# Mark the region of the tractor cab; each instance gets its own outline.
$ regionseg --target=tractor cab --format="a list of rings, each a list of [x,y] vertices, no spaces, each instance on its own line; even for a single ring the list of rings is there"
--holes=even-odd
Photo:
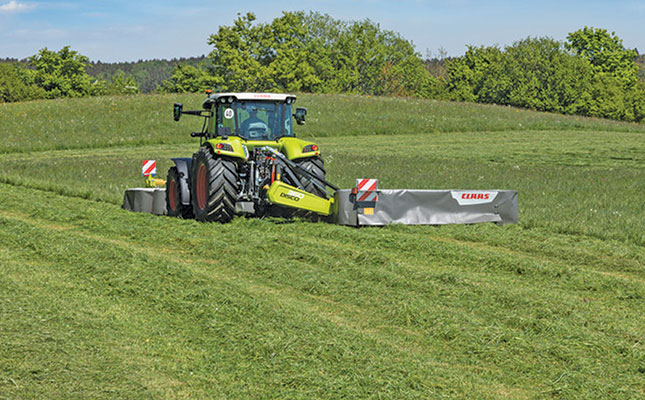
[[[237,136],[246,140],[272,141],[284,137],[295,137],[292,121],[292,114],[296,119],[297,124],[304,124],[306,109],[298,108],[295,115],[293,113],[293,104],[296,100],[295,96],[282,94],[262,93],[222,93],[209,96],[203,103],[204,109],[211,111],[212,117],[207,130],[214,136]]]

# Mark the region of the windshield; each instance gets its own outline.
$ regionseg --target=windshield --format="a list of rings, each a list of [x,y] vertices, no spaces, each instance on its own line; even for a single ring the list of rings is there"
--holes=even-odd
[[[222,104],[218,105],[219,109],[217,120],[218,132],[222,127],[232,135],[236,135],[249,140],[274,140],[283,136],[293,136],[292,121],[292,108],[290,104],[258,101],[247,101],[245,102],[236,102],[232,104]]]

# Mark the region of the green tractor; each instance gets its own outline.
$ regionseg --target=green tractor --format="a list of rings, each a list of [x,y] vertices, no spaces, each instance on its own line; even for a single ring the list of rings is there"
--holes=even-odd
[[[285,94],[259,93],[220,93],[209,95],[203,103],[203,110],[184,112],[182,104],[176,103],[174,107],[174,120],[178,121],[182,114],[201,116],[204,120],[201,132],[192,132],[191,137],[200,137],[200,149],[190,158],[173,158],[174,165],[169,169],[166,184],[166,203],[168,215],[211,222],[229,222],[235,214],[291,216],[331,215],[334,201],[333,193],[326,188],[339,189],[325,181],[324,165],[318,144],[296,138],[292,118],[300,125],[305,124],[306,108],[298,108],[293,112],[296,96]]]

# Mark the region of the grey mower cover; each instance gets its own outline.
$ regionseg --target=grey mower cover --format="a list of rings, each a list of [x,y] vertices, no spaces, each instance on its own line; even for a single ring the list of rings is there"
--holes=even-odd
[[[122,208],[131,211],[149,213],[157,215],[166,215],[167,212],[166,207],[165,188],[132,188],[125,191]]]
[[[357,226],[370,225],[384,225],[395,223],[416,225],[470,224],[488,222],[493,222],[501,225],[518,222],[518,213],[517,192],[510,190],[418,190],[401,189],[397,190],[379,190],[378,201],[369,203],[355,202],[351,190],[340,190],[336,192],[335,198],[337,211],[334,216],[336,224]]]
[[[378,201],[366,203],[354,202],[354,196],[349,189],[336,190],[334,212],[330,218],[330,222],[343,225],[362,226],[376,226],[394,223],[414,225],[469,224],[488,222],[503,224],[518,222],[518,213],[517,192],[509,190],[473,191],[443,190],[378,190]],[[126,190],[122,207],[127,210],[162,215],[166,215],[165,188],[134,188]],[[250,212],[243,207],[236,207],[238,212]],[[371,207],[373,215],[366,213]]]

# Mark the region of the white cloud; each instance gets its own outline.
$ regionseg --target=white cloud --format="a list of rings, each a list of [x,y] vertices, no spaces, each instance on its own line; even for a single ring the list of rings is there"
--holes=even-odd
[[[7,3],[0,5],[0,14],[5,13],[16,13],[28,11],[34,8],[35,6],[31,4],[22,3],[15,0],[12,0]]]

